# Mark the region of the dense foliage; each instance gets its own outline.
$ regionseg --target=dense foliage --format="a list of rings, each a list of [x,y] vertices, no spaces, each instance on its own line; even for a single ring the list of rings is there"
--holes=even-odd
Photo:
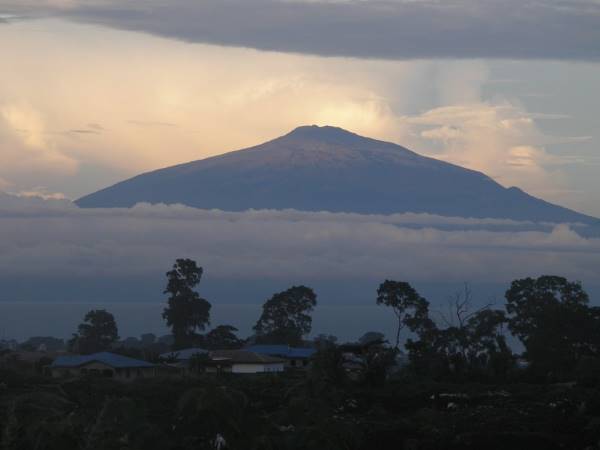
[[[256,335],[256,341],[260,343],[297,345],[301,343],[304,336],[311,332],[312,318],[310,314],[316,305],[316,295],[313,290],[305,286],[294,286],[287,290],[273,295],[263,306],[262,314],[254,328]]]
[[[188,259],[177,259],[171,271],[167,272],[167,286],[164,293],[169,294],[168,305],[164,310],[163,317],[171,329],[175,341],[174,345],[176,349],[184,348],[192,344],[196,330],[204,330],[210,321],[210,312],[211,306],[209,302],[201,297],[194,289],[200,282],[203,271],[202,267],[198,267],[195,261]]]
[[[69,342],[70,349],[74,352],[84,354],[89,354],[110,349],[119,338],[117,326],[113,315],[105,310],[91,310],[85,315],[84,320],[78,327],[78,333],[73,335],[73,337]]]
[[[26,449],[49,450],[89,449],[150,450],[191,450],[214,449],[218,439],[226,443],[225,449],[259,450],[272,449],[356,450],[419,449],[427,450],[488,449],[597,449],[600,438],[600,390],[592,387],[524,383],[518,380],[501,384],[479,383],[446,383],[407,378],[390,379],[384,385],[323,378],[317,372],[308,376],[288,374],[278,376],[208,377],[148,380],[127,384],[100,379],[86,379],[52,382],[45,379],[18,377],[0,373],[4,388],[0,393],[0,448],[7,450]]]

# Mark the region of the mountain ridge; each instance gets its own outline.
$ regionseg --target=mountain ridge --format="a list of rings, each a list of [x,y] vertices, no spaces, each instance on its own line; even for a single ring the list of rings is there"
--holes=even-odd
[[[285,135],[255,146],[141,174],[76,200],[79,207],[130,207],[137,203],[181,203],[192,207],[238,211],[249,209],[296,209],[300,210],[386,214],[408,212],[483,218],[501,218],[536,221],[598,223],[597,219],[536,198],[515,187],[505,188],[483,173],[421,155],[397,144],[364,137],[337,127],[312,125],[298,127]]]

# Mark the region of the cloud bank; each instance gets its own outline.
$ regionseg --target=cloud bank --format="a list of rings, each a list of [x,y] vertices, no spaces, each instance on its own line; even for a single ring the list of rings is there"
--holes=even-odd
[[[414,281],[438,281],[461,282],[465,280],[506,282],[518,277],[551,273],[595,283],[600,275],[600,238],[582,237],[574,226],[524,223],[502,220],[481,220],[410,214],[384,216],[286,211],[250,211],[239,213],[199,210],[177,205],[173,206],[140,204],[131,209],[81,210],[69,202],[1,196],[0,204],[0,271],[4,276],[27,277],[32,280],[38,276],[111,278],[118,277],[160,276],[176,257],[189,257],[197,260],[212,278],[236,280],[253,279],[298,280],[348,280],[396,278]]]
[[[364,58],[399,59],[430,58],[481,58],[599,60],[600,56],[600,4],[593,0],[509,0],[505,1],[453,0],[441,2],[429,0],[376,0],[372,1],[350,0],[333,1],[233,0],[168,0],[6,0],[3,5],[6,12],[32,15],[51,14],[76,20],[189,41],[278,51]]]

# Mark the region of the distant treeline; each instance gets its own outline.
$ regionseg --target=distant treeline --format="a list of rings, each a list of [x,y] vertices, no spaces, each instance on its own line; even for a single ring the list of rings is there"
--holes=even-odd
[[[517,366],[527,366],[530,376],[551,380],[568,379],[578,373],[600,370],[600,308],[589,305],[589,298],[582,285],[559,276],[544,276],[537,278],[526,278],[513,281],[505,295],[506,303],[499,309],[492,304],[475,307],[472,293],[467,283],[462,291],[450,296],[445,311],[432,311],[429,303],[406,281],[385,280],[378,288],[374,297],[376,304],[389,308],[391,318],[397,322],[393,343],[383,346],[394,355],[406,354],[410,372],[416,375],[439,379],[483,377],[502,379],[508,377]],[[254,334],[244,340],[236,335],[237,329],[231,325],[221,324],[205,332],[210,323],[211,303],[200,296],[196,289],[201,280],[203,269],[190,259],[178,259],[166,274],[167,281],[164,293],[169,296],[162,316],[173,334],[157,348],[163,349],[167,346],[174,350],[190,347],[200,347],[208,349],[224,349],[241,348],[245,343],[308,345],[329,350],[336,345],[336,337],[321,335],[308,343],[305,339],[312,327],[312,313],[317,304],[317,296],[311,288],[297,285],[275,294],[264,303],[261,314],[254,327]],[[115,348],[119,338],[114,317],[106,310],[89,311],[68,346],[73,352],[90,353]],[[506,342],[509,333],[521,342],[525,351],[517,356]],[[120,350],[135,355],[135,346],[125,346]]]

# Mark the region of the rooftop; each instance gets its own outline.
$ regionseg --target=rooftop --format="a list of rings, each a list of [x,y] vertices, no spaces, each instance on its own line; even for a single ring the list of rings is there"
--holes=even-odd
[[[177,350],[161,354],[160,357],[166,359],[173,358],[177,360],[189,360],[195,355],[207,354],[208,350],[200,348],[190,348],[186,349]]]
[[[260,354],[272,356],[276,356],[286,358],[306,359],[311,357],[316,351],[314,348],[296,348],[285,345],[254,345],[246,348],[246,350]]]
[[[82,366],[94,362],[99,362],[114,368],[143,368],[154,367],[154,364],[144,361],[108,352],[101,352],[88,355],[58,356],[49,367],[56,368],[73,368]]]
[[[246,350],[218,350],[210,353],[211,360],[216,360],[229,361],[238,364],[266,364],[283,363],[285,360]]]

